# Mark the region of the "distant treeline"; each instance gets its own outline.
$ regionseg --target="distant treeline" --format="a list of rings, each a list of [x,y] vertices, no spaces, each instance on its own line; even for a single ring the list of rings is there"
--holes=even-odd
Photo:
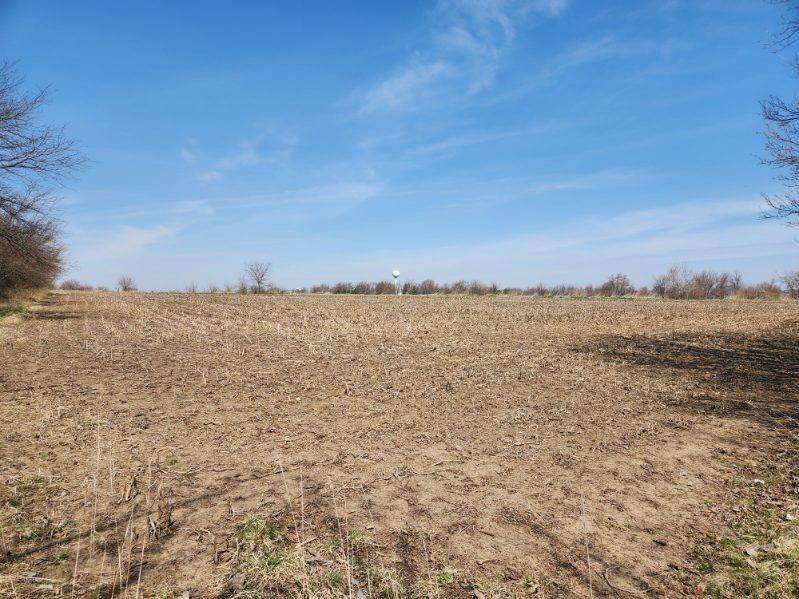
[[[620,273],[612,275],[601,285],[578,286],[569,284],[548,285],[540,284],[530,287],[502,287],[496,283],[488,284],[478,281],[459,281],[442,285],[430,279],[417,282],[409,280],[402,283],[402,294],[409,295],[455,294],[462,295],[519,295],[549,297],[565,296],[582,297],[597,297],[652,296],[676,299],[721,299],[731,297],[754,299],[775,299],[785,295],[799,300],[799,270],[780,277],[780,282],[772,281],[753,285],[745,284],[740,273],[716,272],[707,270],[696,272],[683,268],[673,267],[663,274],[655,277],[651,287],[633,287],[628,276]],[[352,294],[395,294],[394,282],[387,281],[350,283],[342,282],[331,285],[316,285],[307,290],[313,293]]]
[[[733,297],[748,299],[777,299],[784,297],[799,299],[799,270],[784,275],[777,281],[765,282],[753,285],[745,283],[738,272],[692,271],[683,267],[672,267],[665,273],[655,277],[650,287],[634,287],[627,275],[620,273],[612,275],[601,285],[578,286],[567,284],[549,286],[541,284],[531,287],[501,287],[497,284],[486,284],[479,281],[458,281],[441,285],[430,278],[417,283],[411,280],[404,281],[401,286],[403,295],[517,295],[547,297],[569,296],[576,297],[657,297],[676,299],[721,299]],[[373,282],[363,281],[355,283],[341,282],[330,285],[321,284],[299,289],[285,289],[272,285],[267,279],[269,268],[266,264],[266,274],[257,268],[249,276],[255,283],[248,282],[248,277],[242,276],[235,285],[228,284],[221,287],[211,284],[202,291],[196,283],[188,284],[183,291],[194,293],[204,292],[213,293],[221,292],[247,294],[270,293],[274,294],[293,293],[370,295],[390,295],[396,292],[395,283],[389,280]],[[92,290],[93,287],[68,279],[59,286],[64,290]],[[122,276],[116,287],[121,291],[134,291],[136,286],[131,276]]]

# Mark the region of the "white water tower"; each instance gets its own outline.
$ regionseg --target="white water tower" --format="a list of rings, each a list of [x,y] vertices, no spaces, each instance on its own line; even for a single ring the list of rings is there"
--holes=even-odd
[[[399,280],[400,272],[400,271],[396,269],[392,271],[392,275],[394,279],[395,288],[397,296],[398,295],[402,295],[402,291]]]

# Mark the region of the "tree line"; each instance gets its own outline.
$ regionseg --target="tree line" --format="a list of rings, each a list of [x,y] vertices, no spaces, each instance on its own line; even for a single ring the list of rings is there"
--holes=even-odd
[[[257,261],[246,264],[236,283],[232,284],[228,283],[221,288],[212,283],[202,291],[196,282],[190,282],[181,290],[191,294],[203,291],[213,293],[220,292],[247,294],[261,294],[280,290],[273,285],[271,278],[272,263]],[[77,291],[109,291],[109,288],[101,286],[95,287],[80,282],[75,279],[66,279],[59,286],[60,290]],[[124,292],[137,291],[138,287],[134,278],[128,274],[124,274],[117,279],[115,290]]]
[[[575,297],[658,297],[672,299],[722,299],[734,297],[744,299],[777,299],[784,297],[799,299],[799,270],[786,274],[777,280],[747,285],[739,272],[693,271],[685,267],[676,266],[653,278],[652,286],[634,287],[627,275],[620,273],[612,274],[603,284],[582,286],[568,284],[546,285],[542,283],[529,287],[502,287],[495,283],[488,284],[475,280],[440,284],[430,278],[421,281],[405,280],[401,286],[403,295],[520,295],[544,297],[570,296]],[[210,284],[203,288],[195,283],[190,283],[180,291],[191,293],[206,293],[271,294],[301,293],[347,295],[391,295],[397,292],[392,280],[349,282],[339,282],[332,284],[319,284],[306,288],[285,289],[273,284],[270,277],[271,263],[256,262],[248,264],[237,282],[220,286]],[[123,275],[117,282],[117,291],[134,291],[138,288],[130,275]],[[95,289],[75,280],[66,280],[59,287],[64,290],[85,291]]]
[[[495,283],[488,284],[475,280],[470,281],[462,280],[451,283],[440,284],[431,279],[416,282],[411,280],[403,282],[402,293],[408,295],[430,295],[434,294],[453,295],[520,295],[546,297],[568,296],[577,297],[645,297],[649,296],[673,299],[721,299],[733,297],[748,299],[776,299],[784,296],[799,300],[799,270],[783,275],[779,280],[754,284],[745,284],[740,273],[718,272],[707,270],[696,272],[683,267],[672,267],[662,274],[655,277],[651,286],[634,287],[627,275],[620,273],[611,275],[603,284],[582,286],[567,284],[546,285],[542,283],[529,287],[502,287]],[[375,282],[342,283],[315,285],[306,290],[312,293],[351,294],[395,294],[394,282],[386,280]]]

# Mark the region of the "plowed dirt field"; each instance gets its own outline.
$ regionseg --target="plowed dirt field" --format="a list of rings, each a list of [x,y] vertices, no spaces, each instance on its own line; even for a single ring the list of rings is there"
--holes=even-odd
[[[699,595],[712,590],[719,566],[701,561],[709,548],[736,534],[736,523],[770,509],[778,534],[796,534],[796,430],[799,393],[799,302],[532,299],[521,297],[371,297],[55,292],[17,321],[0,325],[0,594],[8,596],[190,597],[331,596],[371,597],[458,596],[629,597]],[[742,557],[757,562],[769,550],[758,547]]]

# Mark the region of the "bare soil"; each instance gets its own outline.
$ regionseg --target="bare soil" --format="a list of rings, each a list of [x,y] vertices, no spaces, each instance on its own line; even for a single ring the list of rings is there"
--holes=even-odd
[[[799,487],[795,454],[799,390],[799,302],[558,300],[509,297],[366,297],[72,292],[52,294],[20,321],[0,327],[0,593],[6,596],[192,596],[466,596],[629,597],[699,595],[709,592],[701,555],[747,514],[770,507],[789,535]]]

